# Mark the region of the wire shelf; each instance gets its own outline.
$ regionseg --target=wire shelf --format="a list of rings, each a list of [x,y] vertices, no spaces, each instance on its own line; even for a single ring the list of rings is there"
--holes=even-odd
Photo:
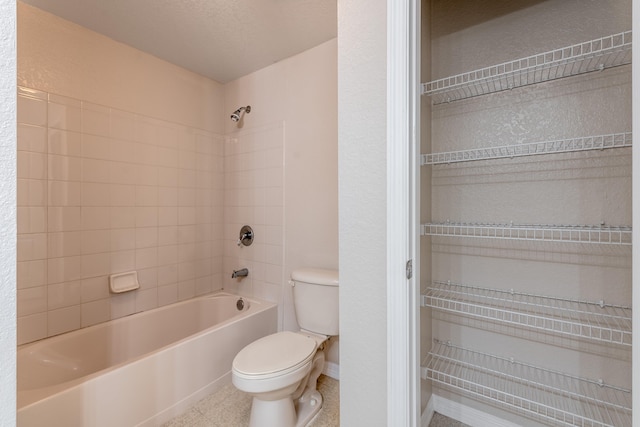
[[[422,374],[424,378],[472,397],[550,424],[564,426],[599,427],[622,427],[631,426],[631,391],[605,384],[600,380],[582,378],[551,370],[545,369],[510,359],[466,349],[436,340],[435,344],[423,363]]]
[[[632,228],[628,226],[611,226],[599,225],[595,226],[581,225],[548,225],[526,224],[522,225],[510,224],[457,223],[447,222],[438,223],[421,224],[421,235],[456,237],[465,237],[516,240],[575,243],[591,243],[621,245],[631,245]]]
[[[421,154],[421,165],[428,165],[447,164],[472,161],[519,157],[548,154],[574,152],[630,147],[632,146],[632,132],[621,133],[556,140],[495,147],[480,148],[457,151],[426,154]]]
[[[433,281],[432,286],[428,287],[422,297],[422,305],[448,312],[467,315],[485,320],[500,322],[599,342],[619,344],[625,346],[632,346],[632,312],[630,307],[606,304],[602,301],[597,302],[583,301],[495,289],[478,287],[441,281]]]
[[[428,95],[432,97],[433,104],[440,104],[515,88],[557,79],[601,70],[631,63],[631,51],[632,35],[631,31],[617,34],[593,40],[531,56],[465,73],[428,82],[421,85],[422,94]]]

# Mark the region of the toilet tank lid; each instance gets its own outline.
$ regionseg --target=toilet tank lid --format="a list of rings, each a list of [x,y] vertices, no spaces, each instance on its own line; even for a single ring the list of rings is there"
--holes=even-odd
[[[330,286],[339,286],[339,275],[337,270],[313,268],[302,268],[291,271],[291,278],[293,281],[309,283]]]

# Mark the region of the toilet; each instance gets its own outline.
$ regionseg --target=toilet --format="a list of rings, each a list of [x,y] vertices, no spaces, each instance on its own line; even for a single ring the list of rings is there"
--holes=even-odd
[[[332,270],[306,268],[292,271],[291,280],[296,317],[301,330],[296,332],[286,331],[275,333],[259,339],[244,347],[234,358],[232,366],[232,381],[235,387],[253,397],[250,419],[250,427],[305,427],[314,417],[322,407],[323,398],[316,388],[317,379],[323,370],[325,359],[323,350],[328,339],[338,335],[338,271]]]

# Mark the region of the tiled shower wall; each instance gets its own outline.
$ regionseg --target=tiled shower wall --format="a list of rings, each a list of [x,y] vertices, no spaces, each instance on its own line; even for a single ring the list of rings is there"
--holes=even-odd
[[[230,132],[225,139],[225,159],[224,163],[225,183],[224,206],[225,215],[224,272],[223,283],[226,290],[244,295],[265,299],[279,304],[279,325],[282,325],[283,307],[283,287],[287,285],[283,275],[284,260],[284,123],[279,122],[254,128]],[[237,242],[240,229],[245,224],[251,225],[255,235],[254,242],[249,246],[238,246]],[[241,279],[231,279],[232,269],[249,268],[249,276]]]
[[[20,88],[18,102],[18,342],[21,344],[189,298],[222,287],[224,177],[223,172],[223,138],[212,133],[132,113],[26,88]],[[120,295],[109,294],[108,275],[137,269],[141,289]]]

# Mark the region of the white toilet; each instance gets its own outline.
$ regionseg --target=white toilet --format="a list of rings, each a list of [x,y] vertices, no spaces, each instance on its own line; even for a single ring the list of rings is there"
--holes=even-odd
[[[292,272],[291,276],[296,317],[301,330],[297,332],[284,331],[261,338],[248,345],[237,354],[232,364],[232,381],[236,388],[253,396],[250,421],[250,427],[299,427],[306,426],[322,407],[322,397],[316,388],[316,382],[324,367],[324,346],[329,337],[338,335],[338,271],[319,269],[300,269]]]

